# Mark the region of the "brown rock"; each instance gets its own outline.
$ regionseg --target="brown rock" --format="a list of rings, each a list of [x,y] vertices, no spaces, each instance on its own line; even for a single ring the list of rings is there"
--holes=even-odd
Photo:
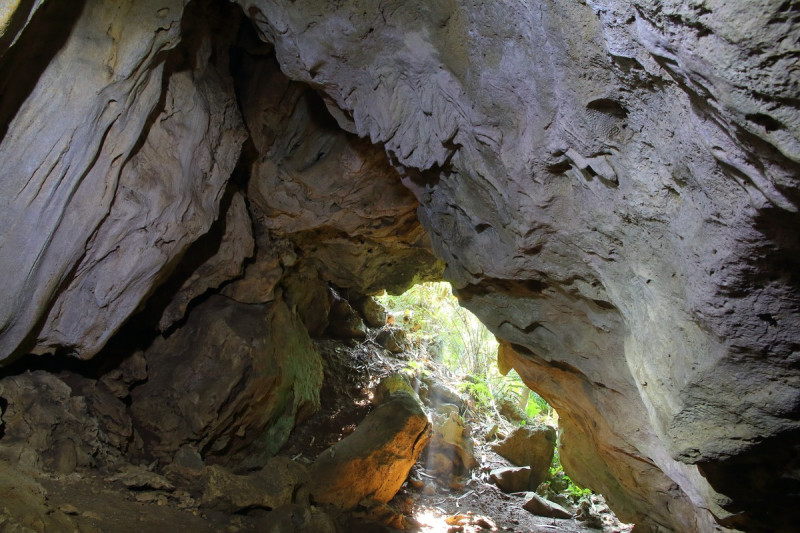
[[[367,326],[374,328],[384,327],[387,315],[386,309],[371,296],[361,296],[351,300],[351,304],[362,316]]]
[[[281,300],[268,305],[242,304],[221,296],[213,296],[192,310],[185,324],[166,339],[158,338],[145,353],[149,369],[149,380],[132,391],[131,413],[139,427],[149,435],[146,452],[168,462],[185,443],[204,450],[204,458],[212,457],[245,468],[260,468],[284,443],[296,420],[313,412],[319,404],[319,391],[322,380],[322,362],[298,317],[292,314]]]
[[[375,342],[393,353],[401,353],[407,349],[407,344],[405,332],[402,328],[390,327],[384,327],[375,338]]]
[[[8,403],[3,413],[3,437],[0,441],[0,458],[25,467],[47,470],[67,474],[79,467],[93,466],[106,461],[113,462],[121,456],[120,452],[109,444],[109,440],[117,443],[116,436],[109,439],[98,420],[90,411],[86,397],[75,393],[71,387],[54,375],[44,371],[36,371],[7,377],[0,380],[0,397]],[[108,426],[119,424],[118,428],[130,428],[123,404],[110,394],[105,394],[102,417],[108,416]],[[78,386],[92,387],[91,382],[76,376],[74,380]]]
[[[507,438],[500,442],[492,445],[493,450],[517,466],[528,466],[532,469],[530,483],[531,487],[536,487],[546,479],[554,454],[556,439],[556,433],[554,428],[547,426],[524,426],[514,430]]]
[[[311,485],[310,490],[314,502],[333,504],[345,510],[354,509],[363,499],[386,503],[397,493],[430,437],[428,420],[418,402],[406,393],[396,393],[386,402],[380,405],[361,422],[353,433],[323,452],[310,468]]]
[[[233,513],[251,508],[273,509],[294,503],[308,504],[308,493],[305,488],[308,482],[308,472],[304,466],[286,457],[277,456],[269,460],[263,469],[246,475],[237,475],[218,465],[208,466],[203,475],[203,494],[199,504],[203,507]]]
[[[362,339],[366,338],[367,334],[366,328],[359,314],[354,310],[346,299],[340,297],[335,291],[331,290],[332,302],[329,317],[329,324],[326,330],[328,334],[341,339],[352,339],[350,338]]]
[[[545,499],[533,492],[529,492],[526,496],[526,500],[523,506],[524,509],[536,515],[545,517],[567,519],[572,517],[572,513],[555,503]]]
[[[505,467],[492,470],[489,475],[490,481],[498,486],[503,492],[510,493],[527,491],[536,487],[531,487],[531,468],[527,466],[523,467]]]

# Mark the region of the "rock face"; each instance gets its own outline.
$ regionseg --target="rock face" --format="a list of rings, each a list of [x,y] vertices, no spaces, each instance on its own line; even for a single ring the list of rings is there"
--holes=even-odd
[[[280,301],[266,305],[237,303],[223,296],[214,296],[192,310],[185,325],[167,339],[157,339],[145,353],[149,369],[148,381],[132,391],[131,414],[145,441],[145,452],[167,464],[184,445],[190,445],[208,461],[232,463],[239,468],[261,467],[285,442],[297,419],[311,414],[319,405],[319,391],[322,385],[322,362],[300,320]]]
[[[795,1],[728,2],[723,0],[554,0],[550,2],[280,2],[269,0],[9,2],[0,9],[0,360],[8,363],[29,353],[92,358],[136,312],[153,338],[157,329],[171,335],[155,340],[146,355],[148,383],[132,369],[90,384],[96,392],[54,384],[42,405],[61,405],[58,417],[87,416],[73,397],[99,398],[110,441],[127,448],[126,398],[142,429],[156,406],[174,415],[163,447],[151,452],[166,457],[194,438],[204,453],[226,461],[263,436],[272,449],[288,430],[308,394],[294,396],[285,380],[247,374],[240,386],[227,387],[249,365],[265,368],[311,357],[305,350],[270,349],[267,359],[246,341],[261,338],[279,315],[290,332],[285,341],[305,344],[328,327],[330,285],[362,295],[388,288],[397,291],[422,278],[440,276],[442,263],[459,296],[504,342],[499,364],[513,368],[560,412],[563,445],[561,461],[579,483],[605,493],[613,510],[645,531],[789,530],[799,521],[797,446],[800,444],[800,29]],[[231,398],[192,396],[191,365],[235,363],[218,385],[234,393]],[[241,312],[262,336],[239,330],[230,319]],[[3,410],[9,436],[15,405]],[[32,378],[35,390],[49,387],[43,377]],[[144,432],[142,446],[162,441]],[[228,338],[235,350],[213,350]]]

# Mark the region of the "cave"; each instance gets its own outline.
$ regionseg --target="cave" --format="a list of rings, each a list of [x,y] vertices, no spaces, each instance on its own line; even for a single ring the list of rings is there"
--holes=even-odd
[[[163,530],[202,529],[202,517],[150,493],[205,481],[205,514],[257,517],[276,531],[336,531],[324,513],[296,503],[304,484],[275,485],[299,477],[297,463],[279,453],[298,425],[326,405],[321,344],[337,336],[337,326],[382,290],[397,294],[422,281],[447,280],[458,298],[498,338],[497,365],[514,371],[559,412],[561,463],[575,481],[603,494],[614,512],[639,532],[795,532],[800,518],[800,4],[794,0],[739,2],[720,0],[506,0],[502,2],[320,0],[18,0],[0,5],[0,163],[0,527],[13,531],[70,531],[112,516],[120,532],[138,519],[91,495],[91,479],[112,479],[134,490],[137,504],[164,507]],[[251,495],[266,486],[291,508],[273,521],[278,503]],[[54,505],[58,482],[75,502]]]

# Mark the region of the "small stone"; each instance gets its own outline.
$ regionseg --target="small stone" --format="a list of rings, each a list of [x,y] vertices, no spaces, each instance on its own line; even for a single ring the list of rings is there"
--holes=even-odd
[[[69,504],[63,504],[58,507],[59,511],[60,511],[68,515],[79,515],[80,513],[78,509],[73,505]]]
[[[572,517],[572,513],[568,511],[556,503],[548,501],[535,493],[530,492],[526,494],[526,500],[523,506],[524,509],[536,515],[545,517],[566,519]]]

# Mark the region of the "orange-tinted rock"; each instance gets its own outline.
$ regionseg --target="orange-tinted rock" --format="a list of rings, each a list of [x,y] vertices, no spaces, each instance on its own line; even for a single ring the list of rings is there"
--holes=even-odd
[[[395,394],[387,401],[375,408],[356,428],[354,432],[322,453],[309,470],[311,480],[310,491],[313,502],[334,504],[343,509],[352,509],[365,499],[385,503],[392,499],[407,478],[410,470],[430,438],[428,419],[417,401],[407,394],[401,392]]]

